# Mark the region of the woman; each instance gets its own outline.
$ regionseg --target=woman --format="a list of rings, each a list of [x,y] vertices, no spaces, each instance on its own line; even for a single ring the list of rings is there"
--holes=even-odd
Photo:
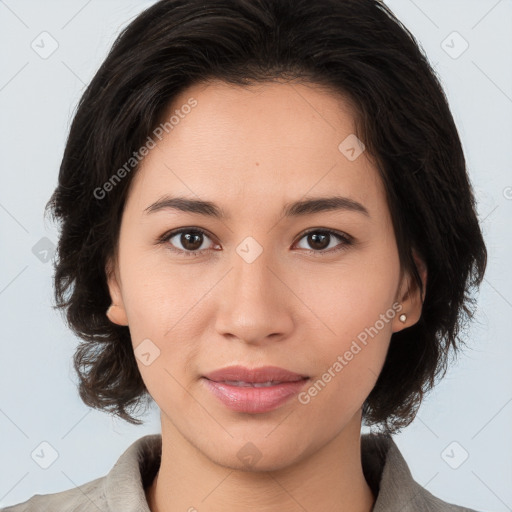
[[[34,497],[7,510],[198,511],[264,510],[438,511],[470,509],[443,502],[414,481],[391,435],[412,422],[423,397],[446,370],[449,357],[460,346],[459,329],[473,313],[470,291],[481,283],[486,265],[486,250],[475,212],[474,199],[458,134],[441,86],[413,37],[385,5],[375,0],[161,0],[142,13],[123,32],[82,97],[69,134],[56,189],[47,208],[62,223],[55,277],[57,307],[65,309],[70,327],[84,340],[74,357],[82,398],[88,406],[112,412],[134,424],[136,407],[154,399],[161,411],[162,435],[145,436],[128,448],[108,475],[68,491]],[[361,435],[361,423],[376,427],[381,433]]]

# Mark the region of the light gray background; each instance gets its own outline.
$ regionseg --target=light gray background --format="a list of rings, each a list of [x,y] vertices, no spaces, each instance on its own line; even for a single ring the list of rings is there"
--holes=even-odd
[[[44,236],[54,244],[58,241],[56,227],[43,222],[43,207],[54,189],[69,125],[78,99],[106,55],[118,32],[153,1],[99,0],[46,1],[0,0],[0,73],[1,150],[0,222],[1,230],[0,273],[0,507],[24,501],[33,495],[58,492],[105,475],[126,447],[144,435],[160,431],[158,409],[153,407],[144,426],[136,427],[87,408],[78,397],[71,359],[78,340],[67,330],[59,314],[52,310],[52,264],[44,261]],[[394,438],[418,482],[441,499],[483,511],[512,511],[512,386],[510,329],[512,312],[512,248],[510,224],[512,209],[512,2],[508,0],[388,0],[388,4],[419,40],[442,80],[463,142],[489,254],[488,270],[479,297],[479,314],[468,335],[469,347],[433,393],[425,401],[414,423]],[[59,454],[49,469],[42,469],[30,456],[46,440]],[[52,42],[43,30],[59,43],[55,52],[44,60],[30,45],[50,50]],[[459,56],[465,41],[452,32],[456,31],[470,46]],[[466,451],[469,456],[461,465]]]

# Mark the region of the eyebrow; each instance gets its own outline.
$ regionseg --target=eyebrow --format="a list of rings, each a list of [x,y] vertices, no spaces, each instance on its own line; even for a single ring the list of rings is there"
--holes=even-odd
[[[347,197],[339,196],[331,196],[327,197],[322,197],[310,198],[285,204],[282,213],[284,217],[298,217],[322,212],[343,210],[357,212],[369,217],[371,217],[366,207],[354,200]],[[149,206],[143,211],[147,214],[164,210],[174,210],[202,215],[219,219],[229,219],[230,217],[221,207],[210,201],[181,197],[173,197],[166,195],[161,198]]]

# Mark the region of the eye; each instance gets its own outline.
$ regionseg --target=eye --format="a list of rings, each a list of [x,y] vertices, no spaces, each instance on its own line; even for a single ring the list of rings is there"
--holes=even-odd
[[[203,247],[204,238],[210,238],[204,230],[196,228],[182,228],[180,229],[167,233],[159,240],[163,243],[168,243],[172,251],[189,256],[198,256],[203,252],[209,250]],[[181,248],[174,245],[176,244],[181,245]]]
[[[306,252],[314,254],[316,256],[325,253],[332,253],[347,249],[351,245],[353,245],[353,239],[348,235],[331,230],[313,229],[303,234],[300,240],[305,239],[312,249],[304,249]],[[332,245],[331,242],[335,241],[336,238],[340,243]]]

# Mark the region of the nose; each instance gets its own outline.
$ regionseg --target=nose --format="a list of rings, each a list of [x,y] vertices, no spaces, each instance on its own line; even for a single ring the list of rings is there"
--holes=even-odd
[[[258,344],[277,341],[286,337],[292,332],[294,326],[292,311],[295,298],[286,283],[286,277],[278,265],[270,261],[266,251],[264,251],[251,264],[235,253],[233,259],[233,265],[219,290],[219,300],[216,319],[216,330],[224,337],[242,341],[248,344]]]

